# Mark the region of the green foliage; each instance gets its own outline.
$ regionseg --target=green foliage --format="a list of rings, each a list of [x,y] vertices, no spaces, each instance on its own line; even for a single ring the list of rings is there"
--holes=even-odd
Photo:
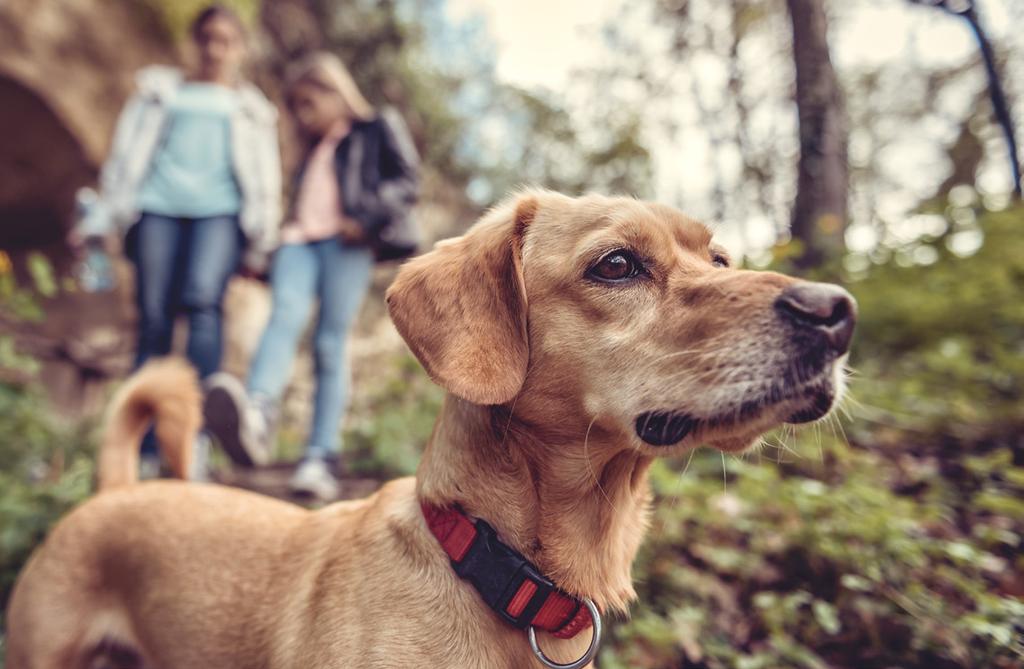
[[[172,37],[178,40],[188,39],[192,22],[203,9],[215,3],[211,0],[136,0],[143,6],[156,13],[165,26]],[[250,26],[254,24],[259,12],[260,4],[259,0],[221,0],[216,4],[222,4],[234,10],[244,22]]]
[[[1001,579],[1014,570],[1012,553],[1020,546],[1022,524],[1006,529],[1006,516],[977,519],[971,536],[961,534],[958,509],[934,494],[906,495],[883,478],[892,465],[872,450],[851,450],[834,438],[807,436],[786,445],[805,453],[804,459],[784,464],[730,459],[725,465],[729,485],[723,486],[721,455],[701,452],[684,475],[664,464],[654,468],[653,481],[657,499],[651,533],[636,571],[641,604],[629,622],[612,627],[613,642],[602,658],[602,667],[872,667],[1017,667],[1024,659],[1019,637],[1024,620],[1024,603],[998,590]],[[1018,499],[1024,488],[1001,477],[985,475],[975,483],[1002,499]],[[955,487],[935,473],[927,483],[933,492],[948,492]],[[981,494],[963,501],[972,506],[983,505]]]
[[[386,478],[414,473],[443,401],[443,392],[431,382],[415,359],[408,352],[399,358],[380,386],[373,390],[368,402],[359,413],[361,417],[345,434],[345,457],[348,461],[348,469],[353,473],[378,476]]]
[[[37,252],[28,253],[25,270],[32,282],[31,286],[26,288],[19,285],[15,270],[8,255],[0,250],[0,326],[5,322],[14,323],[33,323],[41,321],[44,316],[40,303],[40,298],[52,298],[58,293],[58,285],[52,265],[45,256]],[[0,332],[0,371],[12,372],[30,375],[38,370],[38,362],[30,356],[24,355],[16,349],[14,336]]]
[[[60,426],[48,417],[48,407],[44,397],[34,391],[12,385],[0,385],[0,603],[5,604],[17,574],[32,551],[58,519],[89,494],[92,488],[94,451],[90,438],[92,430],[90,425]]]
[[[860,301],[861,317],[856,365],[866,377],[883,381],[871,403],[880,406],[883,418],[898,410],[897,422],[929,435],[940,434],[952,444],[989,443],[993,440],[1020,445],[1018,435],[1024,427],[1024,302],[1024,238],[1021,234],[1024,210],[1018,208],[994,213],[967,211],[972,222],[968,227],[950,220],[943,234],[919,239],[906,247],[894,249],[889,262],[873,269],[867,277],[850,285]],[[977,253],[962,259],[953,252],[959,236],[969,234],[985,239]],[[925,248],[924,257],[937,259],[929,265],[907,265],[907,258],[920,257]]]
[[[0,383],[0,628],[2,628],[2,612],[16,577],[31,552],[58,519],[89,494],[92,484],[94,454],[89,439],[89,425],[80,425],[73,429],[57,425],[48,415],[48,406],[44,397],[33,389],[10,383]],[[59,289],[52,265],[41,253],[27,255],[25,269],[30,281],[29,288],[19,285],[14,269],[7,255],[0,251],[0,323],[34,323],[44,318],[40,299],[55,296]],[[0,373],[31,377],[38,368],[38,362],[30,356],[17,351],[12,335],[0,334]],[[0,652],[4,649],[0,634]]]
[[[6,253],[0,250],[0,310],[0,314],[7,318],[23,321],[39,321],[43,315],[33,291],[19,286],[12,264]]]

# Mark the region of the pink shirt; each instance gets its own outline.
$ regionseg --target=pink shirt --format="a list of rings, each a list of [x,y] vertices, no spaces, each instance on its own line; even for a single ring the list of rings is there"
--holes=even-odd
[[[287,244],[299,244],[326,239],[340,234],[344,217],[334,162],[334,156],[338,145],[348,132],[348,127],[340,127],[325,135],[312,151],[306,164],[290,218],[281,230],[281,242]]]

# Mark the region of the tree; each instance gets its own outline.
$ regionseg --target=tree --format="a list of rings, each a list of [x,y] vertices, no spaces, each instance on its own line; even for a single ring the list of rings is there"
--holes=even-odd
[[[797,191],[792,212],[791,227],[792,236],[803,244],[803,251],[796,263],[803,268],[814,267],[841,253],[847,216],[848,186],[849,179],[847,159],[847,127],[841,90],[830,58],[827,37],[827,22],[822,0],[786,0],[793,30],[793,57],[796,74],[796,103],[798,112],[800,153],[798,166]]]
[[[991,43],[981,23],[972,0],[910,0],[914,3],[936,6],[962,18],[967,21],[978,43],[989,84],[988,89],[994,115],[1005,136],[1013,183],[1013,192],[1016,198],[1020,199],[1022,194],[1022,178],[1012,114],[1003,89]]]
[[[521,185],[539,185],[571,195],[580,195],[590,191],[643,197],[650,195],[651,161],[649,151],[643,144],[639,119],[631,113],[597,113],[602,125],[595,119],[568,110],[558,96],[539,91],[532,92],[510,85],[497,85],[492,104],[483,120],[488,132],[479,160],[480,175],[486,182],[492,199]],[[602,92],[608,97],[607,91],[587,82],[580,86],[590,100],[599,101]]]

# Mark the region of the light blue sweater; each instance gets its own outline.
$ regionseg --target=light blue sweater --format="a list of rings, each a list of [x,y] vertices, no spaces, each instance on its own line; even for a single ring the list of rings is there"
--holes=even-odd
[[[232,155],[231,118],[238,101],[236,92],[226,87],[204,82],[185,82],[177,90],[168,105],[168,115],[162,141],[153,158],[150,171],[146,177],[139,192],[137,206],[139,211],[173,217],[200,218],[224,215],[237,215],[241,209],[242,197],[234,172]]]

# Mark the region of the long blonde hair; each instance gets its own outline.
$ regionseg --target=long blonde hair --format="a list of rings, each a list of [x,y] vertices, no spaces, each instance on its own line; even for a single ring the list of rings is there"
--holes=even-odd
[[[375,114],[374,109],[362,94],[350,73],[341,60],[330,52],[318,51],[307,55],[290,67],[286,80],[287,99],[290,105],[291,92],[299,83],[310,83],[323,89],[339,94],[353,116],[359,120],[366,121],[372,119]]]

